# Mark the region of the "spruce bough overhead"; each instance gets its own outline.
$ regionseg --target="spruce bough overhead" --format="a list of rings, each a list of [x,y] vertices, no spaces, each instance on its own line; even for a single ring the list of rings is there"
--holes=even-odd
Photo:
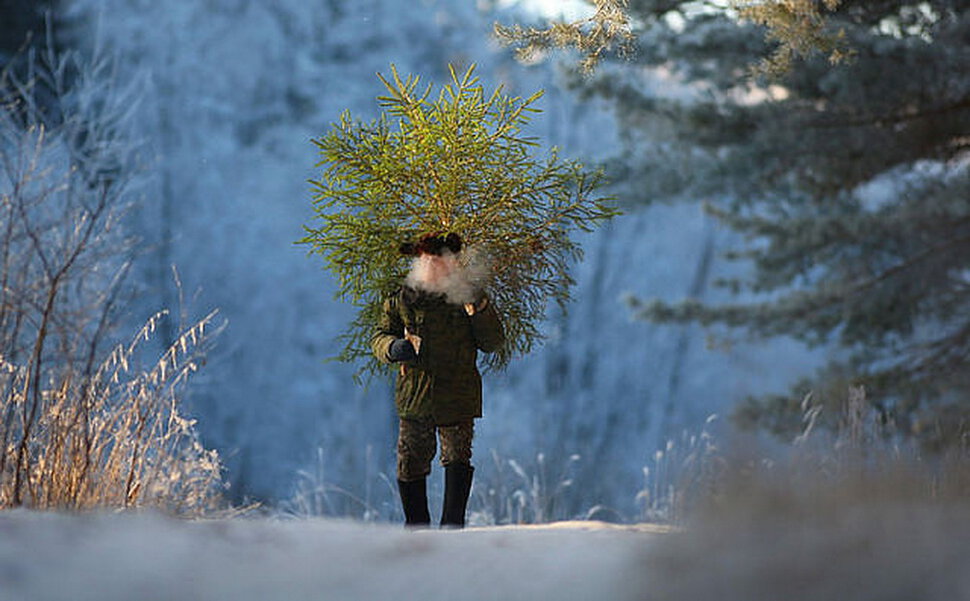
[[[610,50],[622,57],[633,57],[637,46],[638,30],[649,31],[653,25],[652,21],[640,19],[646,14],[648,19],[661,18],[669,25],[681,19],[707,18],[718,15],[740,25],[739,20],[751,22],[763,27],[765,40],[773,46],[772,51],[752,65],[752,74],[780,78],[791,71],[797,59],[810,59],[818,53],[825,54],[832,65],[846,62],[855,52],[847,42],[844,29],[832,27],[836,19],[831,15],[842,6],[842,0],[731,0],[725,3],[707,3],[704,7],[692,0],[642,1],[629,8],[629,0],[584,0],[595,9],[590,17],[570,22],[554,20],[546,28],[494,25],[494,33],[500,42],[516,47],[516,55],[520,60],[528,61],[551,49],[576,49],[582,56],[579,66],[587,74],[591,74]]]
[[[487,97],[470,67],[461,77],[451,68],[451,82],[432,100],[432,85],[420,90],[417,76],[400,77],[392,64],[390,81],[378,74],[388,93],[377,98],[384,111],[378,120],[363,124],[345,112],[324,136],[312,141],[320,151],[323,174],[313,181],[315,220],[299,243],[310,245],[338,280],[337,298],[353,302],[360,310],[342,338],[344,347],[337,359],[364,362],[363,371],[373,372],[380,368],[370,353],[369,338],[385,297],[399,286],[411,263],[398,252],[398,244],[432,232],[457,232],[473,254],[488,259],[490,270],[483,287],[503,315],[507,344],[486,359],[488,368],[503,368],[512,356],[528,353],[541,337],[538,327],[550,299],[565,307],[573,281],[568,272],[569,264],[581,257],[582,249],[570,235],[577,230],[590,231],[596,224],[617,214],[607,198],[596,194],[603,181],[600,171],[589,172],[578,162],[560,159],[554,147],[543,157],[534,156],[539,143],[523,134],[542,91],[525,99],[503,95],[501,86]]]

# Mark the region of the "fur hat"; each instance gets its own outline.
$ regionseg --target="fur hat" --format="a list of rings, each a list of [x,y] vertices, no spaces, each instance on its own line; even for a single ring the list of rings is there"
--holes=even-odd
[[[453,253],[459,253],[462,247],[462,239],[458,234],[454,233],[442,234],[444,233],[431,233],[423,235],[417,242],[405,242],[400,245],[399,250],[401,254],[409,256],[416,256],[420,254],[441,255],[446,248]]]

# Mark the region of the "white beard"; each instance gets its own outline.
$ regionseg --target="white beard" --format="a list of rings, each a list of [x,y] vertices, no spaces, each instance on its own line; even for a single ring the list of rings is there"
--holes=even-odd
[[[468,265],[462,265],[458,256],[445,249],[440,258],[421,254],[413,260],[411,269],[404,282],[412,288],[434,294],[443,294],[449,303],[464,304],[476,302],[481,296],[489,269],[484,261],[478,260],[481,254],[474,252],[468,253],[463,258],[468,259]]]

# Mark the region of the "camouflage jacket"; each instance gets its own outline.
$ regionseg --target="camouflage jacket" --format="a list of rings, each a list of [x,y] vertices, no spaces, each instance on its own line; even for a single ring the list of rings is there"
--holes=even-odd
[[[503,329],[498,315],[491,303],[470,317],[462,305],[447,303],[443,295],[431,295],[405,287],[385,301],[379,323],[371,339],[371,347],[376,357],[383,363],[390,363],[389,350],[394,340],[405,337],[405,329],[421,339],[416,359],[400,363],[395,388],[395,403],[400,417],[415,419],[432,419],[439,425],[482,416],[482,386],[477,364],[477,351],[491,352],[496,350],[505,342]]]

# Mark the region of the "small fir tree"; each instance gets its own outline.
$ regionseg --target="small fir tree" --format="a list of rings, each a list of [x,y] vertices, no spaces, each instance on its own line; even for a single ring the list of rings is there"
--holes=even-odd
[[[370,353],[369,340],[384,298],[401,284],[410,262],[398,252],[399,244],[433,232],[457,232],[467,245],[458,260],[489,267],[479,283],[495,303],[504,321],[507,345],[486,359],[488,368],[503,368],[512,356],[528,353],[540,338],[539,326],[550,298],[564,308],[573,282],[567,268],[582,255],[582,249],[570,235],[577,230],[587,231],[617,213],[597,191],[603,182],[601,173],[586,171],[580,163],[560,159],[554,147],[544,158],[533,155],[538,143],[523,133],[542,91],[525,99],[503,95],[501,86],[487,97],[471,67],[460,77],[451,68],[451,82],[433,99],[431,85],[420,92],[418,76],[401,78],[392,64],[390,81],[378,74],[388,93],[377,98],[385,111],[376,121],[361,124],[346,111],[325,135],[313,141],[323,158],[317,166],[324,168],[320,178],[312,181],[316,219],[299,243],[311,245],[311,252],[322,256],[339,283],[337,298],[353,302],[360,310],[343,337],[344,347],[337,359],[348,361],[365,360],[363,371],[373,372],[379,365]]]

